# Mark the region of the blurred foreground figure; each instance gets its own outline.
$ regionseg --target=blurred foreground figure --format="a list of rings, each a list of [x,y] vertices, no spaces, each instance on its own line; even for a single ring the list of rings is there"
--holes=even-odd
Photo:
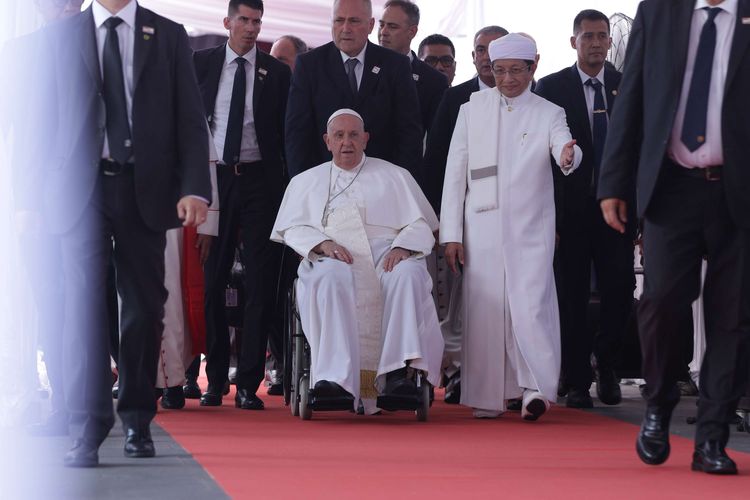
[[[98,448],[113,425],[105,285],[108,264],[113,257],[117,276],[117,288],[122,301],[118,409],[126,433],[125,456],[148,457],[155,453],[149,425],[156,411],[154,389],[165,302],[164,271],[165,231],[181,224],[191,226],[204,222],[211,193],[208,163],[208,137],[185,29],[129,0],[96,0],[86,11],[58,24],[50,33],[49,64],[54,74],[50,80],[50,109],[55,117],[55,128],[48,142],[53,146],[48,162],[40,162],[35,175],[43,224],[60,236],[65,290],[64,363],[66,397],[73,447],[64,458],[67,466],[86,467],[98,465]]]

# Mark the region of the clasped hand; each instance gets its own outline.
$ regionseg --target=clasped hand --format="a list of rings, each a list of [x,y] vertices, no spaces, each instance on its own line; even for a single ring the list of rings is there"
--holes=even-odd
[[[353,263],[353,258],[351,254],[345,247],[331,240],[327,240],[322,242],[313,248],[313,252],[324,255],[328,257],[336,259],[349,264]],[[385,272],[391,272],[399,262],[408,258],[412,254],[408,250],[398,247],[390,250],[384,259],[383,267]]]

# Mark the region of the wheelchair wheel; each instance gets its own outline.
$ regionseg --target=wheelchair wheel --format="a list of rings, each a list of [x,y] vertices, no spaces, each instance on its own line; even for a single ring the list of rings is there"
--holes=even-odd
[[[310,382],[309,377],[305,375],[300,378],[298,387],[300,395],[299,398],[299,415],[302,420],[310,420],[312,416],[312,410],[309,406]]]
[[[290,288],[287,294],[284,313],[283,366],[283,390],[284,404],[287,405],[294,403],[293,398],[292,368],[293,354],[293,322],[295,321],[294,306],[294,298],[293,288]],[[293,409],[296,405],[292,404]]]
[[[291,410],[293,416],[299,416],[299,405],[302,395],[306,393],[301,389],[301,383],[305,373],[305,340],[300,327],[299,320],[295,314],[292,324],[292,389],[292,397]]]
[[[430,405],[430,392],[431,384],[426,379],[422,373],[417,374],[420,393],[420,403],[415,412],[418,421],[422,422],[427,421]]]

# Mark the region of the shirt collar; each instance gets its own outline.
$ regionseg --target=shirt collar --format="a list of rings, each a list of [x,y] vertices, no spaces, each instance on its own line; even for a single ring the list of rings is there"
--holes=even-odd
[[[344,173],[348,173],[355,174],[361,169],[364,164],[366,160],[366,156],[363,152],[363,156],[362,159],[358,165],[352,169],[348,170],[342,168],[338,166],[332,161],[331,163],[332,165],[336,170],[338,174]]]
[[[487,85],[477,76],[476,78],[477,78],[479,89],[480,91],[483,90],[490,88],[494,88]]]
[[[508,106],[519,106],[524,104],[529,99],[532,94],[531,89],[531,83],[529,83],[529,86],[519,95],[515,97],[511,98],[504,96],[500,90],[496,87],[498,94],[501,98],[503,105]]]
[[[720,8],[731,15],[736,17],[738,4],[738,0],[725,0],[721,3],[715,6],[710,5],[707,0],[697,0],[695,4],[694,10],[701,9],[707,7],[709,8],[716,7]]]
[[[240,56],[233,51],[228,43],[226,43],[226,50],[225,65],[227,66],[235,61],[236,58],[240,57],[244,59],[249,62],[251,66],[255,65],[257,50],[257,42],[251,50],[242,56]]]
[[[365,45],[359,53],[355,56],[353,58],[359,61],[360,65],[364,68],[364,66],[365,54],[367,46],[367,42],[366,41]],[[344,63],[349,59],[352,58],[348,55],[342,51],[340,51],[341,56]]]
[[[115,16],[121,19],[131,30],[135,28],[135,20],[137,7],[137,3],[135,0],[131,0],[129,3],[113,16],[110,12],[97,1],[95,0],[92,4],[92,12],[94,19],[95,26],[99,28],[111,17]]]
[[[586,84],[587,81],[592,78],[587,74],[576,64],[577,69],[580,77],[583,84]],[[599,72],[595,78],[604,86],[605,82],[604,79],[605,69],[603,65]]]

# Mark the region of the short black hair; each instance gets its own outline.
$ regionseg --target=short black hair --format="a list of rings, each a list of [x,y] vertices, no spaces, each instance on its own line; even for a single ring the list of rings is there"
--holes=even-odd
[[[420,20],[420,14],[419,7],[414,3],[408,0],[389,0],[384,4],[384,9],[390,7],[398,7],[402,9],[407,16],[410,25],[418,25]]]
[[[573,34],[576,35],[580,32],[581,28],[581,24],[583,20],[594,21],[602,21],[606,22],[608,34],[610,31],[610,24],[609,19],[606,15],[599,11],[594,9],[585,9],[578,13],[574,19],[573,28]]]
[[[477,31],[473,39],[473,44],[475,44],[478,37],[483,35],[496,34],[501,36],[505,36],[509,34],[509,33],[506,29],[496,25],[492,25],[481,28]]]
[[[307,52],[309,49],[307,44],[300,38],[293,35],[283,35],[276,41],[284,39],[292,43],[295,50],[295,54],[299,54]]]
[[[230,0],[228,6],[228,17],[230,17],[238,12],[240,4],[255,10],[259,10],[263,15],[264,11],[264,7],[263,0]]]
[[[420,43],[418,47],[418,57],[422,58],[425,47],[431,45],[446,45],[450,47],[453,56],[455,59],[455,48],[451,40],[447,37],[441,34],[433,34],[424,38]]]

